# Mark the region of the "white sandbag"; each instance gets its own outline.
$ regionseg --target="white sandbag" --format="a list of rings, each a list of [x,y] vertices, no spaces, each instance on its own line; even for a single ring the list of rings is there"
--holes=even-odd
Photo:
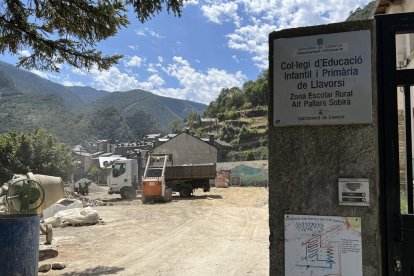
[[[82,201],[75,199],[66,198],[62,198],[47,208],[43,210],[42,215],[43,213],[43,219],[45,219],[49,218],[53,216],[58,212],[64,210],[72,209],[76,208],[80,208],[84,207]]]
[[[69,225],[78,226],[92,224],[96,224],[100,218],[98,212],[90,207],[84,208],[77,208],[59,211],[52,217],[45,219],[45,224],[52,224],[53,227],[56,227]]]

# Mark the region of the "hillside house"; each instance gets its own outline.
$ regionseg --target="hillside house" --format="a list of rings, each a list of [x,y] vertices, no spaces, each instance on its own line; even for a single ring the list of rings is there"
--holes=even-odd
[[[212,163],[217,163],[217,149],[215,146],[208,143],[186,132],[181,132],[181,133],[170,139],[161,145],[148,152],[154,154],[172,154],[173,158],[173,165],[195,164]]]

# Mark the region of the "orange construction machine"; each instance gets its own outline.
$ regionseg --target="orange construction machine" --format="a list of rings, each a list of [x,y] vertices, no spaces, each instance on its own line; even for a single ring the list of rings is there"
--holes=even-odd
[[[171,201],[173,192],[179,192],[181,197],[187,197],[191,195],[196,188],[203,188],[204,192],[208,192],[210,189],[210,180],[216,177],[216,163],[183,165],[173,166],[172,161],[172,156],[168,154],[149,154],[142,181],[142,192],[141,199],[143,203],[147,202],[149,200],[156,200]]]

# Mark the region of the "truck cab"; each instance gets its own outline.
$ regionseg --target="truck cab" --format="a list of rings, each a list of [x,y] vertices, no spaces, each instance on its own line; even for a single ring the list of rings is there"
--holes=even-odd
[[[122,198],[129,199],[135,198],[138,185],[138,164],[137,160],[133,159],[124,159],[120,160],[115,160],[112,164],[112,169],[107,181],[109,187],[108,194],[120,194]]]

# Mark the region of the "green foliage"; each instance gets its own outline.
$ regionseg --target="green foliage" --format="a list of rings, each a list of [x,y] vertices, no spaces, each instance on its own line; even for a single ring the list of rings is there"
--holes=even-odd
[[[201,117],[200,113],[196,112],[190,112],[186,118],[183,120],[186,122],[187,126],[192,127],[199,127],[201,124]]]
[[[225,114],[221,113],[219,113],[216,115],[216,119],[217,117],[218,121],[222,121],[225,120],[226,116],[225,118]]]
[[[99,109],[93,113],[89,114],[75,114],[68,110],[60,98],[54,95],[32,94],[16,94],[18,95],[0,96],[0,133],[6,133],[10,130],[23,131],[32,131],[38,127],[43,127],[56,136],[59,142],[63,142],[69,144],[74,145],[86,140],[103,139],[116,139],[123,142],[138,139],[149,133],[160,132],[160,128],[151,114],[139,109],[128,109],[132,112],[124,112],[124,114],[113,108],[107,108]],[[170,114],[164,111],[164,115]]]
[[[370,1],[364,8],[358,7],[355,11],[351,11],[349,17],[345,20],[348,21],[352,21],[368,19],[375,13],[373,13],[376,6],[376,1]]]
[[[33,132],[24,132],[20,133],[13,131],[0,136],[0,181],[5,182],[12,178],[13,174],[23,174],[27,173],[30,167],[30,171],[36,174],[42,174],[62,177],[64,179],[68,179],[73,172],[75,164],[69,148],[63,144],[57,143],[56,139],[53,135],[49,134],[43,129],[37,129]]]
[[[266,147],[262,147],[257,149],[260,157],[260,160],[267,160],[268,158],[268,148]]]
[[[268,98],[268,71],[266,70],[261,73],[256,81],[249,81],[244,84],[242,89],[236,87],[230,88],[226,88],[222,89],[219,95],[216,100],[211,102],[205,111],[203,116],[212,117],[216,117],[221,116],[218,114],[224,113],[228,119],[231,111],[243,108],[245,109],[262,105],[267,106]]]
[[[153,16],[153,14],[161,12],[163,5],[167,6],[166,7],[168,12],[172,11],[175,16],[181,16],[181,9],[184,4],[185,0],[146,0],[148,1],[142,0],[127,0],[126,2],[133,6],[139,20],[143,23],[149,19]]]
[[[139,20],[143,22],[152,17],[154,13],[159,13],[165,5],[168,12],[171,11],[176,15],[180,16],[184,0],[127,0],[123,1],[107,0],[100,1],[88,0],[62,0],[58,1],[46,0],[10,0],[3,2],[0,6],[0,53],[8,52],[19,57],[18,65],[30,69],[50,70],[59,71],[58,64],[67,63],[75,67],[89,69],[96,65],[99,70],[107,69],[121,58],[121,55],[105,56],[99,51],[94,48],[97,42],[104,40],[116,34],[121,28],[126,27],[129,23],[127,16],[128,6],[132,6]],[[29,56],[25,56],[18,51],[27,48],[31,49]]]
[[[236,135],[239,131],[239,129],[231,125],[225,125],[221,130],[221,135],[223,140],[228,143],[232,141],[235,137]]]
[[[23,94],[48,94],[58,96],[69,110],[74,111],[78,111],[81,107],[85,105],[78,95],[78,93],[73,93],[69,88],[42,78],[28,71],[17,68],[13,65],[2,62],[0,62],[0,70],[3,74],[0,75],[0,79],[7,85],[3,88],[10,94],[16,95]]]
[[[237,112],[235,109],[228,109],[230,110],[226,110],[224,113],[224,115],[225,119],[229,120],[236,119],[238,117]]]
[[[48,130],[59,138],[59,141],[69,143],[76,141],[85,137],[83,128],[77,131],[76,123],[77,119],[75,115],[68,111],[59,97],[52,95],[42,95],[24,94],[22,95],[17,95],[4,97],[0,97],[0,133],[5,133],[12,129],[18,131],[32,131],[36,129],[36,127],[42,127]]]
[[[180,132],[181,132],[182,126],[182,124],[180,120],[176,120],[172,122],[171,127],[171,132],[176,134]]]
[[[91,114],[98,111],[112,107],[119,111],[124,118],[129,117],[137,111],[140,110],[150,114],[157,123],[157,128],[165,132],[169,132],[173,121],[178,120],[182,121],[191,112],[203,112],[206,106],[202,104],[193,102],[158,96],[149,92],[141,90],[134,90],[126,92],[114,92],[90,104],[83,109],[86,114]]]
[[[254,154],[251,150],[250,152],[248,152],[245,159],[247,160],[245,161],[251,161],[256,159]]]
[[[98,182],[98,174],[99,168],[98,170],[97,166],[93,165],[89,170],[87,174],[89,179],[93,180],[94,182]]]
[[[242,161],[263,160],[267,160],[268,158],[268,151],[267,147],[257,147],[259,148],[255,148],[244,150],[239,149],[238,151],[233,151],[229,152],[227,157],[228,161]]]
[[[246,126],[242,126],[237,136],[239,142],[244,142],[249,140],[254,134],[253,132],[249,130]]]
[[[159,131],[156,125],[157,125],[154,119],[151,115],[151,114],[145,112],[141,110],[138,110],[130,116],[126,118],[126,122],[129,127],[134,135],[135,139],[141,139],[147,134],[151,133],[160,132]]]
[[[127,140],[134,140],[134,136],[132,131],[120,113],[116,109],[112,108],[108,108],[103,110],[100,110],[93,114],[89,120],[90,124],[91,131],[96,134],[99,139],[107,139]]]

